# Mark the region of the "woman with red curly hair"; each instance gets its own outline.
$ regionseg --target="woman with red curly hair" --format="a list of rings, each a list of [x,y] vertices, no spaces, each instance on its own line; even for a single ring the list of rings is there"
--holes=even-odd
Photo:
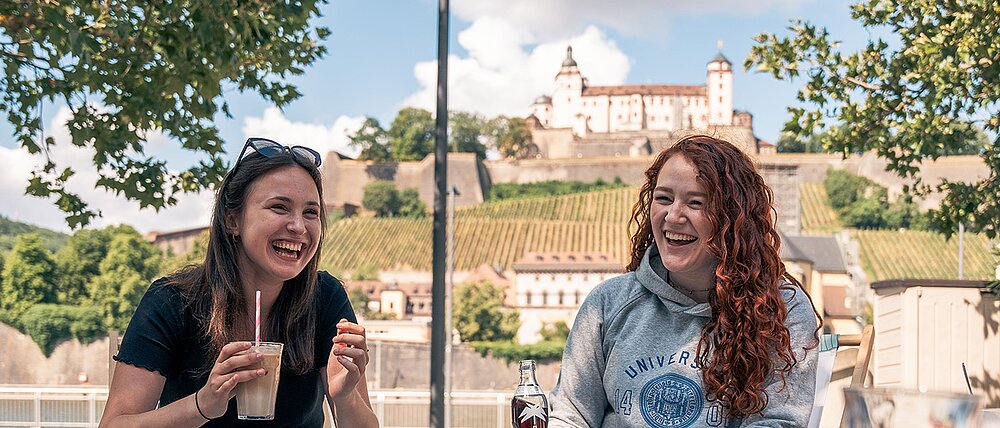
[[[773,194],[747,155],[730,143],[707,136],[689,136],[662,151],[647,170],[631,220],[631,259],[624,274],[606,281],[592,291],[579,310],[568,341],[552,407],[550,426],[742,427],[806,427],[813,402],[817,353],[818,316],[801,284],[786,271],[779,257],[780,239],[774,225]]]

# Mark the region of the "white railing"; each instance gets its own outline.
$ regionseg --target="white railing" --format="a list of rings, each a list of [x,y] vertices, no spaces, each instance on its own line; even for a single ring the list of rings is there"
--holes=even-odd
[[[0,385],[0,427],[97,427],[107,399],[107,387],[56,387]],[[510,426],[510,393],[490,391],[456,391],[451,394],[452,428],[502,428]],[[426,427],[429,420],[430,392],[426,391],[375,390],[370,392],[373,408],[383,428],[409,428]]]

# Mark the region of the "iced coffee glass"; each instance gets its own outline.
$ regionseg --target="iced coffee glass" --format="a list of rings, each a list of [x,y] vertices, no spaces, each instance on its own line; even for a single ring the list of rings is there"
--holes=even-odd
[[[262,359],[244,368],[248,370],[263,368],[266,372],[264,376],[247,381],[238,383],[236,387],[236,393],[238,413],[238,420],[273,420],[275,412],[275,404],[279,381],[283,344],[271,342],[261,342],[258,344],[254,344],[249,350],[239,353],[244,354],[258,352],[262,355]]]

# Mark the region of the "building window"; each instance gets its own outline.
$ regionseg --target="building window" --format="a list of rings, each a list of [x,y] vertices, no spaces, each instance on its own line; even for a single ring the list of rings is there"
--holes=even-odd
[[[719,102],[721,103],[723,102],[723,98],[721,95],[719,98]]]
[[[723,85],[720,81],[719,86],[720,91],[722,88],[723,90]]]
[[[526,306],[530,306],[532,303],[532,293],[529,291],[525,293],[525,302]]]
[[[581,293],[578,289],[574,292],[575,304],[579,305],[581,302]]]
[[[560,290],[558,293],[558,305],[562,306],[564,303],[564,292]]]
[[[547,293],[543,292],[541,293],[542,299],[542,305],[545,306],[548,304],[547,301]]]

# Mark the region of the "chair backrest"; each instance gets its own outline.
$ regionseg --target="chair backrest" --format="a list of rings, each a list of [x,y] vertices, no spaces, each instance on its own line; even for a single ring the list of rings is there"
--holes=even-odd
[[[810,428],[841,426],[843,399],[838,390],[830,391],[831,383],[849,379],[849,386],[854,387],[864,387],[871,361],[874,332],[872,325],[864,326],[862,333],[850,335],[826,334],[820,336],[819,357],[817,372],[815,402],[809,425]]]

